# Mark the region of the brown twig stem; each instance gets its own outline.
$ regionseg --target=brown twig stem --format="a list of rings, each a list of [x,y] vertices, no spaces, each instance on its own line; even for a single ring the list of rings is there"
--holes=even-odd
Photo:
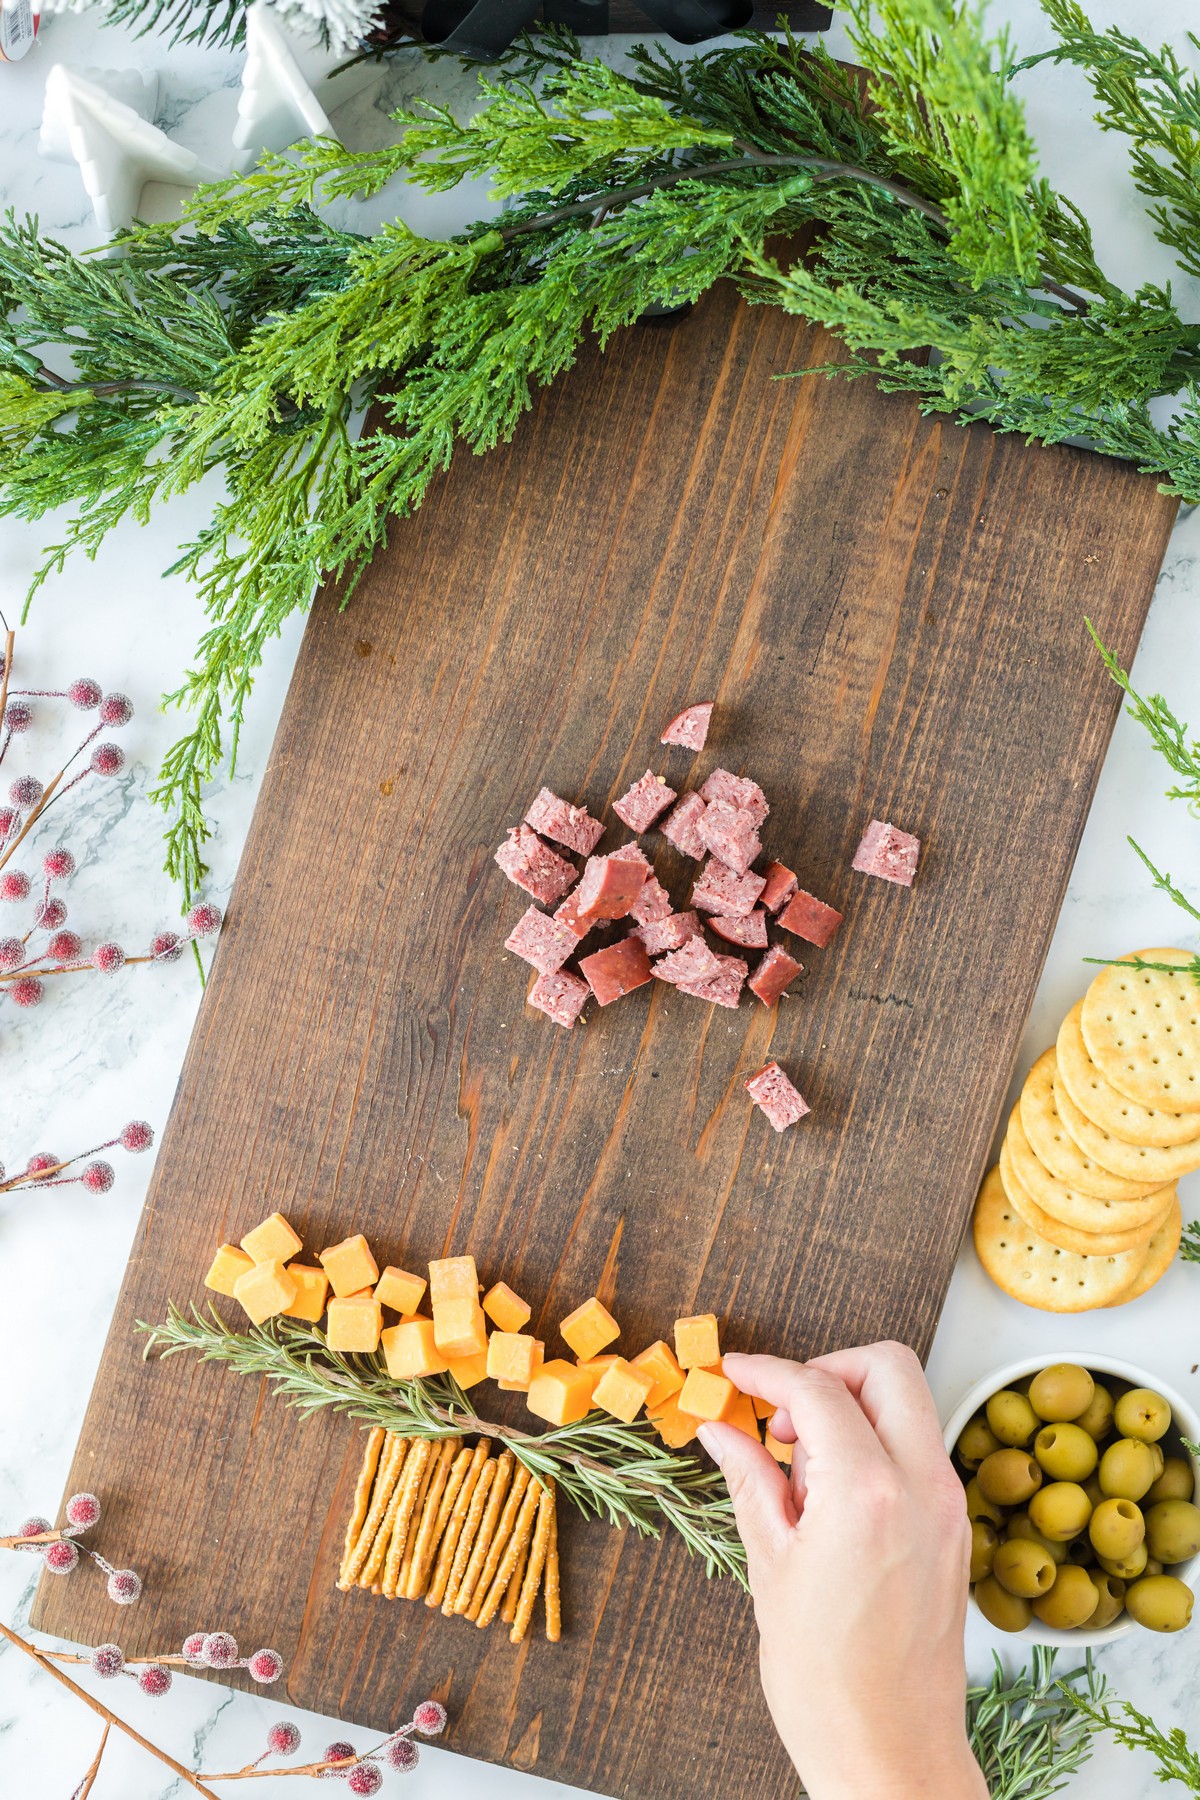
[[[200,1673],[205,1666],[179,1654],[173,1653],[168,1655],[128,1657],[124,1659],[125,1666],[148,1665],[182,1667]],[[57,1662],[84,1665],[91,1665],[91,1656],[85,1654],[46,1650],[40,1654]]]
[[[0,1549],[13,1549],[32,1546],[40,1546],[60,1541],[70,1534],[60,1529],[54,1529],[45,1532],[23,1536],[16,1534],[0,1536]]]
[[[4,666],[0,681],[0,722],[3,722],[10,682],[15,642],[15,629],[9,628],[6,632],[4,652]]]
[[[40,966],[33,962],[18,969],[0,974],[0,986],[32,975],[40,979],[48,976],[72,973],[98,972],[94,964],[90,961],[52,964]],[[152,953],[126,957],[120,967],[151,963],[158,960]],[[1,1192],[5,1184],[0,1184]]]
[[[25,1184],[34,1186],[58,1173],[80,1159],[76,1157],[72,1157],[33,1174],[26,1171],[0,1182],[0,1194]],[[32,1542],[37,1540],[16,1540],[19,1541]],[[1,1546],[5,1540],[0,1540]]]
[[[151,1755],[171,1769],[173,1773],[208,1800],[220,1800],[196,1773],[188,1769],[164,1750],[154,1744],[81,1687],[51,1661],[48,1656],[0,1620],[0,1635],[33,1661],[111,1726],[115,1727]]]
[[[64,765],[52,779],[43,792],[18,834],[6,848],[0,852],[0,870],[6,865],[47,807],[66,770]]]
[[[282,1766],[264,1769],[251,1766],[235,1771],[206,1774],[204,1778],[212,1782],[224,1782],[243,1779],[273,1778],[287,1776],[310,1776],[317,1777],[354,1768],[362,1762],[363,1758],[357,1755],[352,1758],[316,1762],[300,1766]]]
[[[110,1724],[106,1721],[100,1743],[95,1756],[84,1777],[71,1800],[87,1800],[97,1777],[111,1728]]]

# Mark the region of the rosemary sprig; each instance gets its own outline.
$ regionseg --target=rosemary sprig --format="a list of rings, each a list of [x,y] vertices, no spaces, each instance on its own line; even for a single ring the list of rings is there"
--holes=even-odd
[[[1145,728],[1153,745],[1169,766],[1187,784],[1167,789],[1167,798],[1185,800],[1193,811],[1200,812],[1200,740],[1190,737],[1188,726],[1178,718],[1162,695],[1142,696],[1133,686],[1129,675],[1113,652],[1104,645],[1089,618],[1084,621],[1112,678],[1126,695],[1126,710],[1134,720]]]
[[[1084,1665],[1057,1679],[1054,1674],[1055,1652],[1037,1645],[1028,1664],[1009,1680],[998,1657],[990,1683],[969,1688],[967,1698],[968,1731],[972,1749],[987,1782],[991,1800],[1045,1800],[1059,1792],[1091,1755],[1093,1741],[1101,1727],[1093,1713],[1103,1705],[1106,1684],[1089,1657]]]
[[[1068,1703],[1079,1718],[1087,1721],[1094,1732],[1107,1731],[1126,1749],[1147,1751],[1157,1762],[1156,1779],[1163,1784],[1179,1783],[1193,1795],[1200,1795],[1200,1756],[1189,1744],[1181,1727],[1165,1731],[1129,1702],[1123,1701],[1116,1707],[1103,1704],[1103,1696],[1084,1696],[1075,1692],[1067,1692]]]
[[[408,1437],[440,1438],[476,1432],[498,1440],[539,1480],[554,1479],[559,1489],[582,1513],[657,1539],[666,1524],[678,1533],[690,1553],[702,1559],[707,1575],[729,1575],[746,1587],[745,1558],[723,1479],[694,1460],[662,1448],[647,1422],[626,1424],[593,1411],[584,1420],[537,1435],[479,1418],[453,1377],[441,1376],[399,1383],[390,1378],[379,1354],[346,1356],[330,1350],[321,1331],[282,1317],[245,1331],[233,1330],[210,1304],[207,1317],[192,1306],[190,1318],[172,1302],[165,1323],[137,1325],[147,1338],[144,1354],[165,1357],[187,1351],[246,1375],[266,1376],[287,1404],[306,1416],[326,1407]]]

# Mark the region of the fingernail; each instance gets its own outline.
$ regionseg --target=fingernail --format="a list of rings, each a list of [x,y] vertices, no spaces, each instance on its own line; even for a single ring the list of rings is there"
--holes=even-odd
[[[717,1434],[713,1432],[707,1424],[702,1424],[698,1429],[697,1435],[700,1442],[706,1451],[716,1464],[720,1467],[723,1461],[723,1448]]]

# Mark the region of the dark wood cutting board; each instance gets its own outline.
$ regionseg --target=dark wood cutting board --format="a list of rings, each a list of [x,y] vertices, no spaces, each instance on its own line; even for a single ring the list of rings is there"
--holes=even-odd
[[[361,1447],[342,1419],[297,1420],[255,1382],[181,1358],[144,1366],[133,1323],[197,1299],[212,1249],[280,1207],[314,1250],[357,1229],[397,1263],[467,1251],[533,1301],[540,1335],[598,1288],[635,1349],[695,1309],[722,1315],[725,1345],[802,1355],[891,1334],[928,1349],[1116,712],[1118,695],[1084,633],[1085,613],[1123,659],[1135,649],[1176,507],[1116,462],[958,428],[859,384],[771,379],[839,355],[838,346],[779,310],[743,307],[726,288],[672,325],[632,329],[540,397],[510,448],[457,460],[416,520],[397,528],[344,614],[325,592],[309,624],[70,1480],[78,1488],[105,1471],[106,1541],[146,1576],[147,1594],[121,1627],[130,1654],[218,1623],[284,1652],[293,1702],[384,1728],[430,1691],[447,1697],[453,1748],[617,1795],[657,1800],[791,1796],[796,1787],[759,1697],[750,1604],[731,1583],[709,1584],[676,1543],[641,1543],[595,1524],[564,1521],[565,1641],[521,1646],[414,1605],[334,1592],[337,1555]],[[543,783],[600,811],[650,764],[680,785],[720,762],[759,778],[773,802],[766,844],[847,915],[841,932],[779,1009],[712,1010],[654,984],[566,1032],[523,1007],[526,971],[501,946],[526,902],[493,865],[492,850]],[[857,836],[874,814],[921,834],[925,854],[912,893],[849,871]],[[45,1583],[35,1624],[94,1644],[114,1629],[101,1583]],[[776,1137],[741,1087],[770,1054],[796,1076],[814,1111],[797,1129]],[[698,761],[657,745],[662,726],[685,701],[718,700],[711,745]],[[685,869],[660,856],[679,902]]]

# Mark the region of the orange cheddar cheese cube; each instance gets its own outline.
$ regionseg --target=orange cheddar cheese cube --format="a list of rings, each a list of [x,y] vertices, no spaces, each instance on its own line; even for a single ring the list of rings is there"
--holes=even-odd
[[[466,1357],[447,1359],[448,1370],[464,1393],[477,1385],[487,1377],[487,1354],[481,1352]]]
[[[552,1359],[545,1362],[532,1381],[527,1398],[528,1409],[538,1417],[555,1426],[577,1422],[590,1411],[594,1378],[592,1373],[562,1359]]]
[[[645,1404],[654,1385],[654,1377],[647,1371],[638,1369],[625,1359],[616,1359],[610,1368],[602,1372],[593,1392],[593,1405],[628,1423],[632,1422]]]
[[[281,1313],[295,1298],[297,1289],[295,1280],[280,1260],[253,1264],[238,1278],[234,1285],[234,1297],[254,1324],[262,1324],[268,1319]]]
[[[689,1368],[682,1388],[676,1398],[680,1410],[699,1420],[714,1421],[727,1419],[737,1397],[737,1391],[727,1377],[711,1369],[700,1367]]]
[[[479,1285],[474,1256],[466,1256],[433,1260],[429,1265],[429,1287],[431,1303],[435,1309],[444,1301],[467,1300],[478,1303]]]
[[[735,1390],[735,1398],[724,1420],[752,1438],[757,1442],[761,1442],[759,1424],[749,1396]]]
[[[674,1326],[675,1350],[680,1367],[686,1371],[710,1366],[716,1363],[720,1357],[718,1327],[715,1315],[707,1314],[677,1319]]]
[[[753,1404],[756,1416],[761,1420],[772,1418],[777,1409],[774,1403],[754,1395]]]
[[[591,1370],[598,1379],[601,1374],[615,1363],[621,1360],[617,1355],[609,1353],[600,1355],[586,1359],[577,1359],[577,1366]]]
[[[252,1258],[236,1245],[225,1244],[220,1246],[204,1279],[204,1285],[212,1291],[230,1298],[235,1297],[235,1285],[238,1278],[254,1266]]]
[[[579,1360],[586,1361],[596,1355],[620,1335],[620,1327],[597,1297],[592,1296],[562,1321],[559,1328],[561,1335]]]
[[[532,1308],[505,1283],[501,1282],[494,1285],[484,1297],[482,1303],[485,1312],[501,1332],[519,1333],[530,1320]]]
[[[497,1384],[501,1390],[527,1392],[532,1380],[544,1363],[544,1342],[540,1340],[533,1340],[533,1351],[530,1377],[529,1381],[504,1378],[499,1379]]]
[[[254,1263],[286,1262],[302,1248],[302,1241],[281,1212],[276,1211],[241,1239],[241,1248]]]
[[[326,1342],[331,1350],[343,1353],[371,1353],[378,1349],[382,1328],[382,1309],[371,1293],[346,1297],[335,1297],[329,1300],[326,1330]]]
[[[449,1364],[436,1348],[433,1320],[419,1316],[382,1330],[380,1340],[389,1376],[394,1380],[409,1380],[446,1372]]]
[[[653,1385],[646,1403],[648,1409],[656,1406],[683,1388],[684,1372],[671,1348],[663,1340],[658,1340],[632,1359],[632,1366],[652,1376]]]
[[[433,1311],[435,1342],[440,1353],[447,1358],[457,1358],[487,1353],[487,1340],[486,1319],[477,1297],[434,1301]]]
[[[365,1288],[373,1288],[379,1277],[379,1269],[363,1234],[356,1234],[329,1248],[320,1252],[318,1258],[328,1277],[335,1296],[341,1298],[355,1295]]]
[[[782,1464],[791,1465],[793,1454],[793,1445],[789,1443],[784,1443],[774,1437],[769,1428],[765,1433],[765,1447],[776,1460]]]
[[[417,1312],[425,1293],[428,1284],[425,1278],[390,1265],[384,1268],[374,1288],[374,1297],[384,1306],[402,1315],[412,1315]]]
[[[527,1389],[534,1373],[536,1341],[531,1335],[496,1331],[489,1337],[487,1348],[487,1372],[490,1378],[499,1381],[507,1381]]]
[[[283,1309],[285,1314],[311,1323],[319,1322],[325,1310],[329,1285],[327,1277],[322,1269],[292,1262],[287,1265],[287,1271],[294,1279],[297,1291],[294,1301]]]
[[[671,1396],[649,1412],[649,1416],[664,1444],[669,1448],[681,1449],[696,1438],[699,1423],[693,1416],[683,1413],[678,1406],[678,1396]]]

